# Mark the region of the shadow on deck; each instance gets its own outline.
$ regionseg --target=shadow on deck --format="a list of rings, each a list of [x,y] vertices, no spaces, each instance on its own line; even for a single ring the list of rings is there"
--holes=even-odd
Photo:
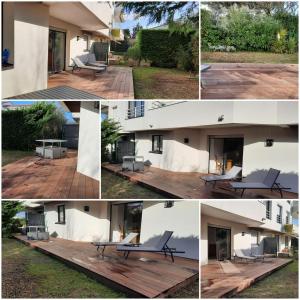
[[[2,167],[2,198],[5,199],[99,199],[99,182],[76,171],[77,165],[77,151],[68,151],[67,157],[59,159],[45,159],[38,157],[27,157]]]
[[[200,176],[205,174],[194,172],[174,172],[152,167],[146,167],[144,172],[121,171],[121,164],[103,164],[101,167],[115,174],[133,182],[139,184],[155,191],[169,198],[190,199],[231,199],[240,198],[241,194],[240,192],[235,192],[230,186],[228,182],[218,182],[214,188],[212,184],[206,184],[200,178]],[[279,191],[261,190],[254,189],[245,191],[243,198],[264,199],[272,199],[281,198]],[[283,199],[295,199],[299,196],[295,193],[283,191]]]
[[[99,254],[94,246],[89,243],[83,242],[77,242],[61,239],[52,239],[49,241],[39,241],[27,240],[26,236],[17,235],[15,238],[32,247],[46,254],[63,261],[64,263],[109,286],[125,293],[132,297],[146,297],[150,298],[159,297],[165,297],[179,289],[195,281],[199,275],[199,261],[180,257],[176,257],[173,264],[170,258],[160,254],[146,253],[133,253],[126,261],[121,253],[116,251],[114,247],[108,247],[105,251],[104,258]]]

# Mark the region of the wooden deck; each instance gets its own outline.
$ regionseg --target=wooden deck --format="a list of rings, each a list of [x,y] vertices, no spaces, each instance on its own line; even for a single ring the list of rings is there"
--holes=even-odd
[[[71,72],[63,72],[56,74],[51,75],[48,80],[48,88],[60,86],[67,86],[72,87],[97,96],[106,99],[134,99],[134,93],[132,72],[132,68],[126,67],[113,66],[109,66],[107,71],[99,73],[94,79],[92,71],[87,70],[83,70]]]
[[[265,262],[245,263],[220,262],[214,261],[210,261],[208,264],[201,267],[201,298],[226,298],[236,294],[247,288],[259,280],[267,276],[271,273],[288,264],[293,261],[291,259],[275,258],[266,258]],[[230,266],[225,268],[223,264],[231,264]]]
[[[249,64],[245,63],[241,64],[231,63],[219,63],[217,64],[210,64],[211,68],[201,73],[201,81],[202,85],[201,94],[201,99],[298,99],[298,65],[292,64]]]
[[[173,264],[170,258],[160,254],[146,253],[133,253],[126,261],[121,253],[116,251],[114,247],[107,247],[104,258],[97,252],[95,247],[89,243],[81,242],[77,242],[61,239],[51,239],[52,242],[27,240],[26,236],[16,236],[17,239],[47,254],[63,261],[70,266],[84,272],[88,275],[99,281],[134,297],[146,297],[150,298],[159,297],[164,297],[189,284],[198,278],[199,274],[199,261],[179,257],[175,257],[175,261]]]
[[[99,183],[98,181],[81,174],[76,171],[77,159],[77,153],[69,151],[66,158],[51,160],[38,157],[27,157],[2,167],[2,198],[5,199],[99,199]]]
[[[176,172],[168,171],[152,167],[146,167],[144,172],[134,172],[126,171],[122,172],[120,164],[103,164],[103,168],[131,181],[145,186],[170,198],[191,199],[225,199],[240,198],[241,193],[233,190],[228,183],[217,183],[215,189],[212,184],[206,184],[200,178],[201,175],[207,175],[194,172],[186,173],[188,172]],[[252,199],[262,198],[273,199],[280,198],[279,192],[275,191],[272,192],[268,190],[246,190],[243,198],[254,198]],[[283,192],[284,199],[296,199],[299,195],[289,192]]]

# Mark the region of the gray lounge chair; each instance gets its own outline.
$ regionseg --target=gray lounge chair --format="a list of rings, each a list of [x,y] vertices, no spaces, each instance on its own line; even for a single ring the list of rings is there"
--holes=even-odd
[[[129,233],[124,239],[119,242],[92,242],[93,245],[97,247],[97,250],[98,252],[101,247],[102,249],[101,253],[102,257],[104,253],[106,247],[110,246],[127,245],[139,234],[137,233]]]
[[[94,78],[97,75],[95,74],[105,70],[106,68],[107,67],[92,66],[86,65],[81,61],[79,57],[74,57],[76,58],[72,58],[73,61],[76,66],[76,68],[80,70],[80,69],[84,69],[91,70],[93,73]],[[72,73],[73,72],[75,68],[73,67]]]
[[[107,65],[102,63],[97,62],[96,59],[95,54],[93,53],[89,53],[88,56],[88,60],[86,64],[87,65],[99,67],[105,68],[105,70],[107,69]]]
[[[176,253],[185,253],[185,251],[177,251],[176,248],[169,248],[167,244],[173,233],[173,231],[165,231],[163,235],[161,237],[158,242],[152,245],[145,246],[143,245],[121,246],[117,246],[117,250],[119,251],[123,251],[124,253],[125,259],[127,259],[131,251],[132,252],[145,252],[160,253],[164,253],[165,257],[166,256],[168,252],[171,256],[172,260],[172,262],[174,262],[174,258],[173,254]]]
[[[231,180],[235,179],[240,172],[241,172],[242,168],[237,166],[233,166],[225,175],[213,175],[201,176],[200,178],[205,181],[205,185],[208,182],[213,182],[214,184],[215,185],[217,181],[222,181]]]
[[[248,250],[248,252],[245,250],[239,249],[235,249],[234,252],[235,252],[234,259],[238,258],[242,260],[243,260],[243,259],[247,261],[248,260],[255,262],[258,258],[254,256],[252,256],[249,252]]]
[[[281,198],[283,198],[282,189],[291,189],[288,187],[283,187],[278,183],[275,181],[277,180],[280,173],[280,171],[272,168],[270,168],[266,176],[262,182],[236,182],[230,183],[233,189],[238,190],[242,190],[241,198],[246,190],[249,189],[270,189],[271,191],[274,189],[278,190],[280,192]]]

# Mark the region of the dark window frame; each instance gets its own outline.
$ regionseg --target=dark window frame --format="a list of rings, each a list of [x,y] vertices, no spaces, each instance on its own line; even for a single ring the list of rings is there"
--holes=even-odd
[[[282,224],[282,206],[281,205],[277,205],[279,212],[278,214],[277,212],[276,220],[278,224]]]
[[[150,151],[150,153],[161,154],[163,153],[163,135],[152,135],[152,151]],[[154,149],[154,146],[155,138],[158,137],[158,149]]]
[[[267,200],[266,205],[266,217],[267,219],[272,220],[272,202],[269,200]]]
[[[59,205],[57,206],[58,222],[57,220],[56,224],[65,224],[66,222],[65,223],[66,219],[65,208],[65,204],[61,204],[63,205]],[[63,208],[63,220],[60,219],[61,208],[62,210]]]

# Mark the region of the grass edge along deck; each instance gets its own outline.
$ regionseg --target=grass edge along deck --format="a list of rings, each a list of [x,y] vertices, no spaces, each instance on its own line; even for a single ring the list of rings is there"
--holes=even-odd
[[[275,272],[293,262],[293,259],[287,259],[286,262],[280,265],[276,266],[276,267],[265,272],[261,272],[250,278],[246,278],[242,280],[241,280],[240,284],[233,287],[230,287],[221,292],[220,290],[214,297],[208,296],[210,297],[204,297],[206,296],[202,294],[202,292],[200,288],[201,298],[208,298],[206,299],[213,298],[231,298],[234,296],[238,296],[239,293],[250,287],[256,283],[262,280],[271,274]]]
[[[56,259],[62,262],[68,266],[80,272],[82,272],[89,277],[100,283],[105,285],[110,288],[125,294],[130,298],[150,298],[146,295],[141,293],[134,290],[129,287],[117,282],[87,268],[82,266],[75,262],[65,258],[46,249],[42,248],[38,245],[32,244],[28,240],[20,238],[17,234],[13,238],[22,243],[32,248],[37,251]],[[173,293],[181,288],[185,287],[192,283],[192,282],[196,281],[199,276],[199,272],[192,275],[187,278],[183,281],[156,295],[152,298],[163,298],[167,297],[172,293]]]

